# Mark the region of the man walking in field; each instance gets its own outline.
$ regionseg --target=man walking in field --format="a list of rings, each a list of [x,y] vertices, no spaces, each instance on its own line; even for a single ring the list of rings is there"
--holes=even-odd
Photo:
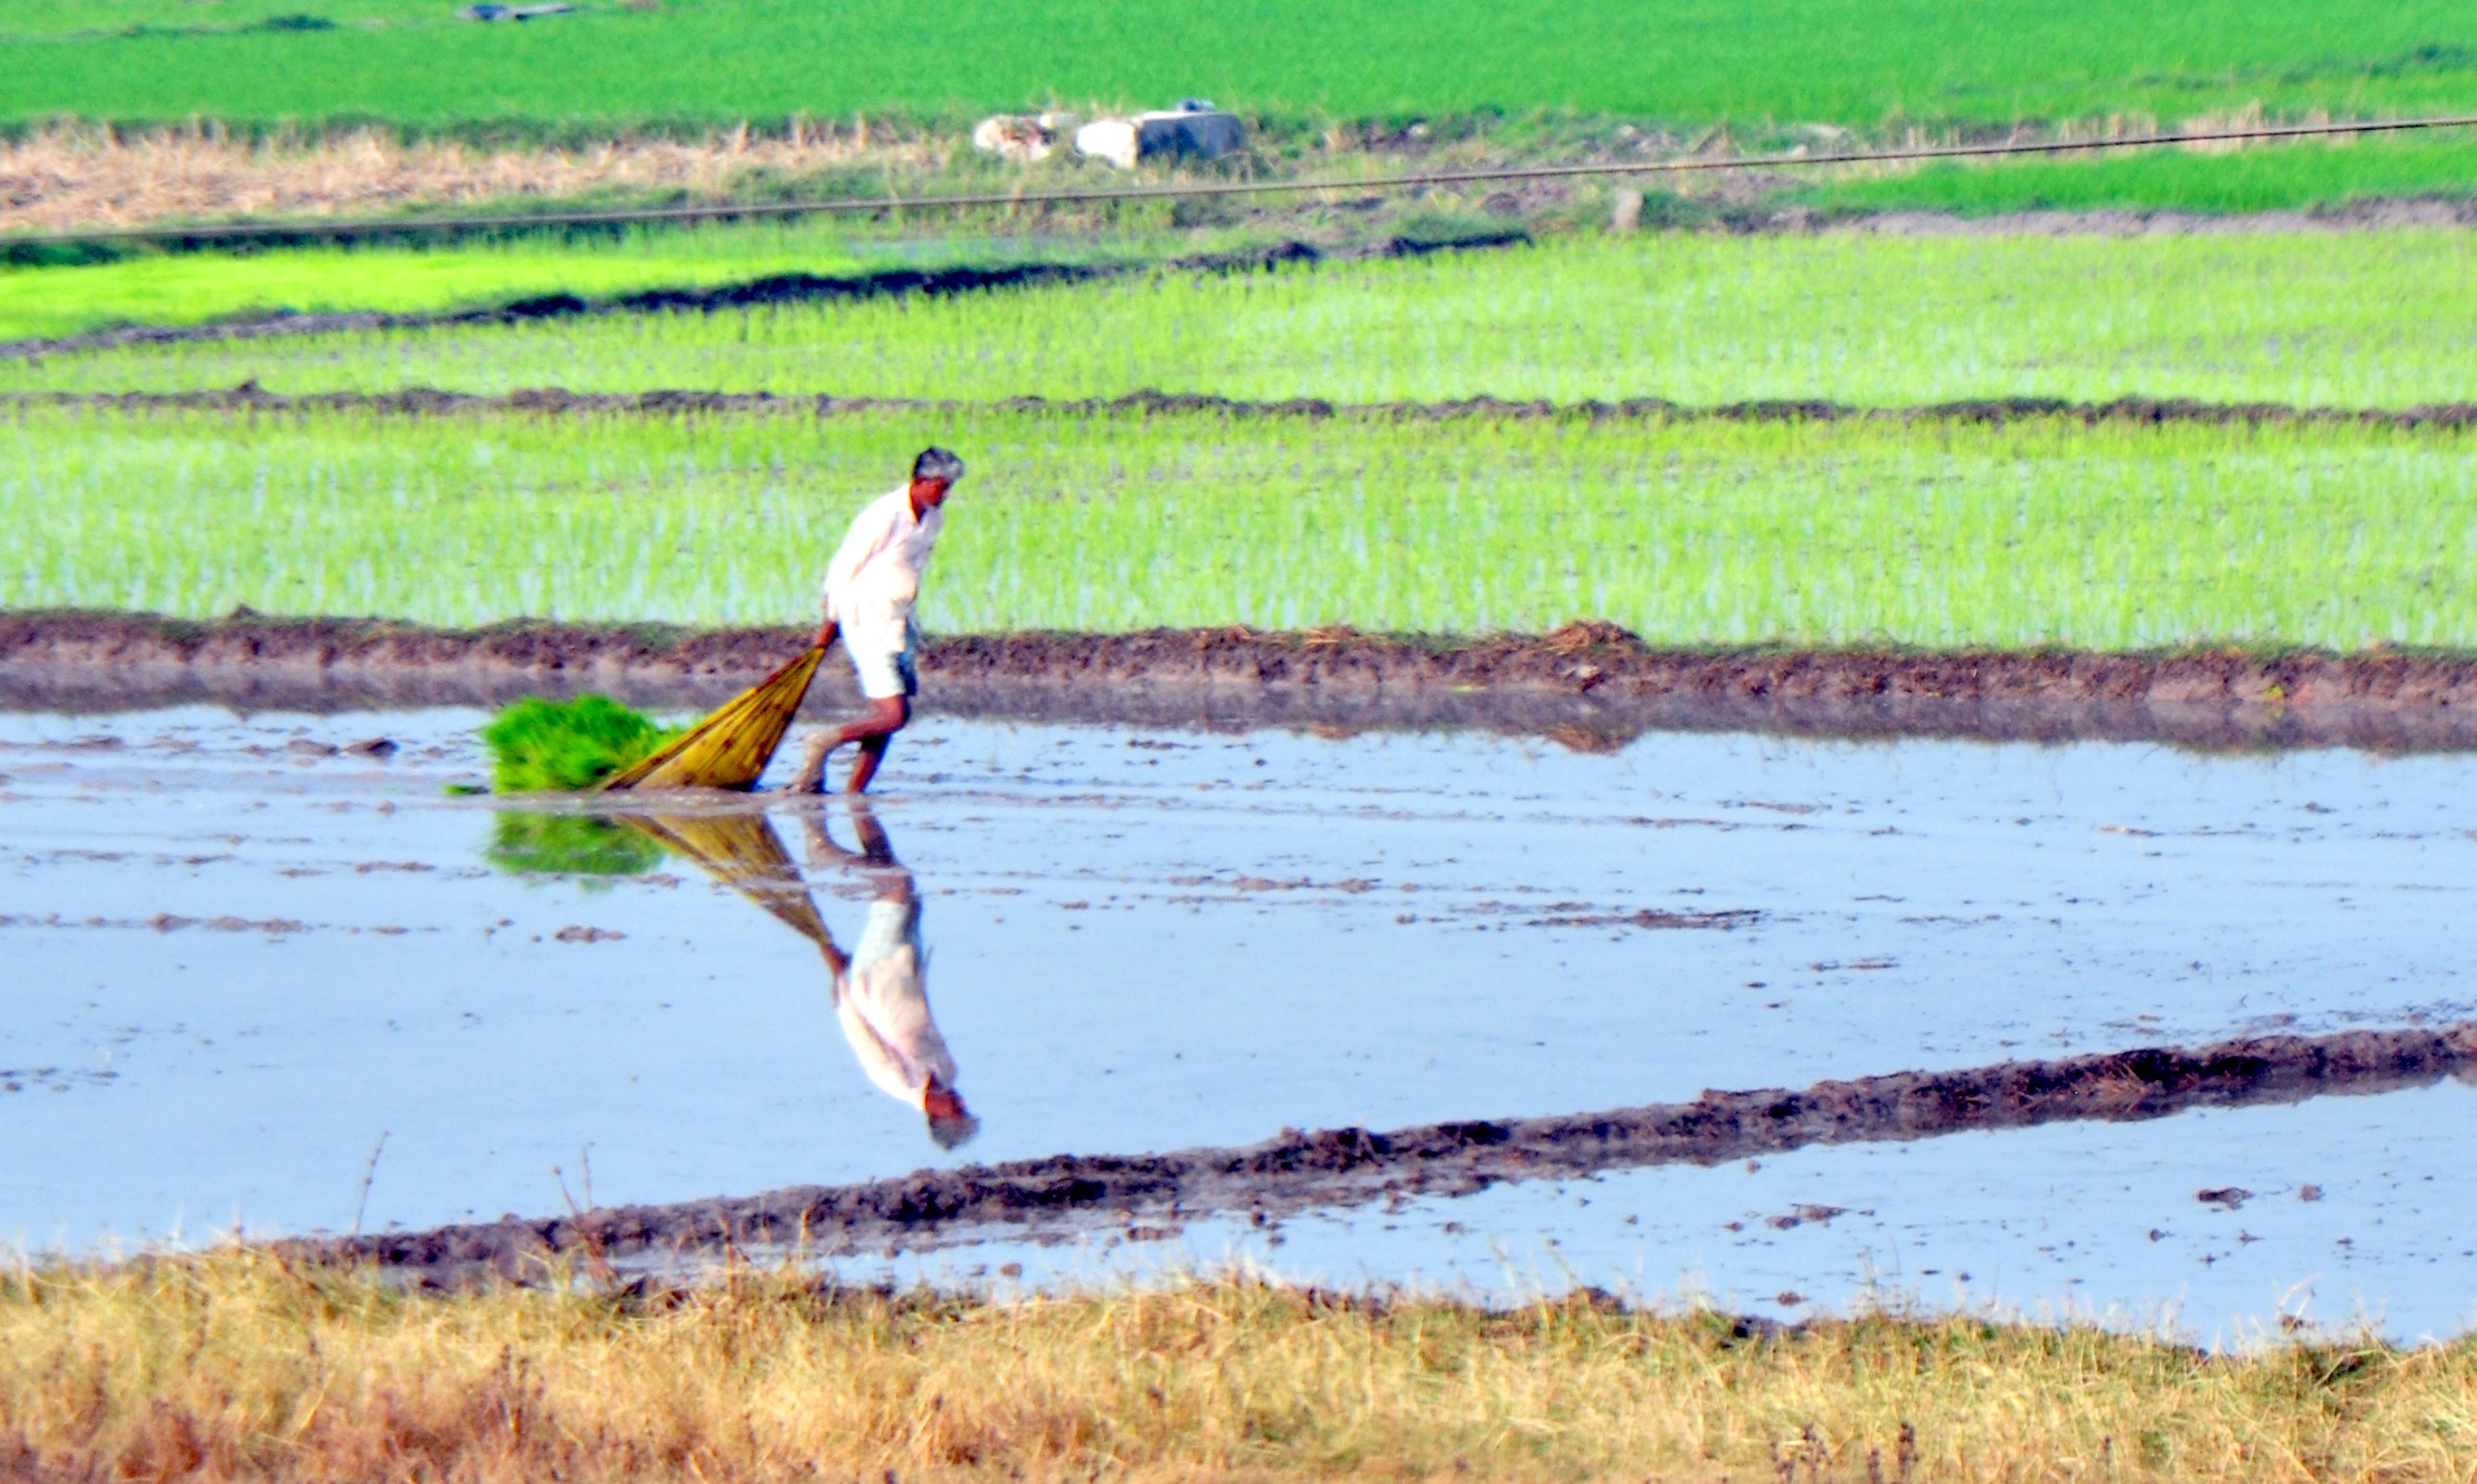
[[[913,650],[917,631],[913,617],[921,580],[942,524],[942,503],[965,467],[955,454],[933,445],[916,456],[909,483],[872,502],[856,516],[828,568],[823,594],[823,615],[813,642],[823,648],[840,637],[870,708],[864,717],[835,730],[813,732],[807,741],[804,766],[790,787],[792,792],[822,793],[827,756],[847,742],[860,746],[844,791],[861,794],[874,777],[894,733],[908,723],[917,684]]]

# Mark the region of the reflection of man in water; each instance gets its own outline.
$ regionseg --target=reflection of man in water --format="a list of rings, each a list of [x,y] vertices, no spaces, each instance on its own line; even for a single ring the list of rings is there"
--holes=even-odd
[[[835,977],[835,1005],[841,1029],[869,1078],[887,1094],[922,1108],[932,1137],[942,1149],[953,1149],[975,1135],[979,1125],[956,1092],[957,1066],[934,1022],[925,993],[926,952],[920,931],[921,906],[913,876],[894,857],[884,829],[864,805],[851,810],[862,850],[846,851],[833,840],[819,816],[805,817],[812,864],[838,861],[869,880],[874,888],[865,924],[852,952],[846,955],[828,935],[820,944]]]

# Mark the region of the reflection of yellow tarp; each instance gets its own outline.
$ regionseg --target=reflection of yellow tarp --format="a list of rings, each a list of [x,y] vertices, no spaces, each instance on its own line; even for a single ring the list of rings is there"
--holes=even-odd
[[[769,820],[761,814],[629,814],[615,817],[688,859],[831,953],[832,940],[798,868]]]
[[[877,885],[868,926],[850,958],[835,943],[795,861],[763,813],[677,812],[613,815],[614,820],[694,864],[817,945],[834,978],[834,1002],[841,1030],[872,1083],[924,1113],[932,1139],[950,1150],[972,1137],[978,1126],[955,1087],[955,1064],[931,1018],[921,977],[926,954],[918,934],[919,905],[915,883],[896,860],[873,815],[856,805],[853,817],[863,846],[861,853],[845,852],[832,842],[819,819],[809,822],[815,850],[838,856],[849,866],[868,868]]]
[[[826,651],[814,646],[730,702],[668,746],[605,781],[605,791],[674,787],[750,788],[763,773],[788,729]]]

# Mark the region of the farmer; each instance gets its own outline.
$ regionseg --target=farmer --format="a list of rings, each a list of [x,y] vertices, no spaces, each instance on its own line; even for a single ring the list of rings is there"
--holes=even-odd
[[[834,976],[834,1002],[840,1028],[867,1077],[885,1093],[922,1110],[931,1138],[942,1149],[952,1149],[973,1137],[980,1125],[965,1108],[956,1086],[957,1067],[932,1017],[924,984],[928,954],[921,935],[921,906],[914,878],[894,856],[885,829],[865,804],[855,802],[851,813],[863,849],[847,852],[829,836],[820,818],[806,819],[812,864],[836,861],[863,875],[871,882],[872,898],[860,938],[847,956],[828,936],[820,943]]]
[[[807,740],[804,766],[790,787],[793,793],[822,793],[827,756],[846,742],[860,745],[845,788],[852,795],[864,791],[883,760],[893,733],[908,724],[917,685],[913,651],[916,632],[913,614],[922,576],[942,524],[941,505],[965,467],[955,454],[934,445],[917,455],[908,485],[873,501],[856,516],[828,568],[823,593],[823,615],[813,642],[823,648],[840,637],[870,708],[865,716],[835,730],[813,732]]]

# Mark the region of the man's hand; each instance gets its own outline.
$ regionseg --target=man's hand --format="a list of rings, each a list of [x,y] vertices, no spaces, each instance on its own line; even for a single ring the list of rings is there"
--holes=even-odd
[[[819,649],[831,648],[838,635],[838,623],[830,617],[822,620],[813,638],[813,647]]]

